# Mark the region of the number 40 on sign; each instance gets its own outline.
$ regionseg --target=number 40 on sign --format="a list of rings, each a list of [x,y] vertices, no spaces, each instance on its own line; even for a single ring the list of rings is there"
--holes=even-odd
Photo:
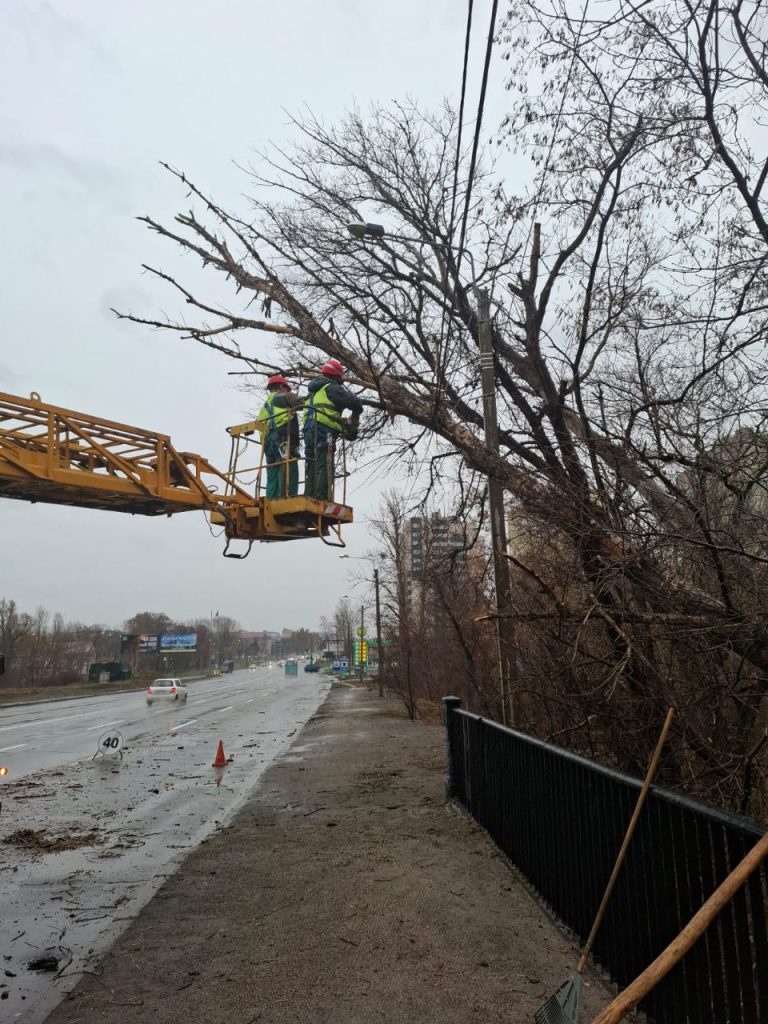
[[[100,754],[105,755],[114,755],[118,754],[122,760],[123,754],[123,736],[118,730],[111,730],[102,734],[99,739],[96,754],[95,752],[94,757]]]

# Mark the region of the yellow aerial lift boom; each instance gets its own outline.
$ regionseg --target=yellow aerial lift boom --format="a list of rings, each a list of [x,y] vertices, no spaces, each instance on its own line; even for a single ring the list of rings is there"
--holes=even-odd
[[[353,522],[352,509],[345,504],[303,496],[268,499],[260,495],[263,449],[257,466],[240,469],[237,463],[258,427],[255,422],[229,428],[233,446],[228,471],[223,474],[200,455],[178,451],[167,436],[44,403],[36,392],[27,399],[0,392],[0,497],[156,516],[194,510],[207,512],[212,523],[223,527],[227,541],[224,553],[227,557],[245,558],[254,541],[277,541],[315,537],[332,546],[345,546],[341,536],[342,525]],[[253,493],[239,480],[243,473],[256,472]],[[228,551],[232,540],[246,541],[248,550],[240,554]]]

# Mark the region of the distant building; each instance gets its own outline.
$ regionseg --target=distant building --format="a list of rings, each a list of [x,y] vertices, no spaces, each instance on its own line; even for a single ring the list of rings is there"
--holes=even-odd
[[[239,655],[243,657],[255,659],[259,658],[264,659],[281,656],[282,650],[282,637],[280,632],[268,631],[240,631],[237,638]]]
[[[463,524],[457,518],[448,518],[436,513],[431,516],[414,517],[406,522],[404,530],[405,560],[407,579],[407,602],[409,612],[419,600],[424,584],[425,575],[450,568],[451,562],[464,562],[466,541]]]

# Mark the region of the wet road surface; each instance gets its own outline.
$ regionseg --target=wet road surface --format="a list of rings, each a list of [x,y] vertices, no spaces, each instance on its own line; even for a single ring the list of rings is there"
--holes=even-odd
[[[262,772],[318,708],[329,688],[326,678],[311,674],[291,678],[275,667],[190,684],[187,704],[146,704],[144,691],[0,708],[0,763],[9,766],[9,775],[0,781],[0,969],[0,1019],[38,1024],[170,873],[177,869],[186,852],[227,821],[256,785]],[[123,735],[123,757],[95,754],[101,734],[117,729]],[[56,970],[36,973],[27,965],[40,955],[56,958]],[[211,765],[219,738],[232,762],[216,771]],[[46,851],[37,839],[65,846],[84,843],[58,852]],[[10,835],[31,844],[26,847],[5,842]]]
[[[120,731],[127,742],[166,732],[171,724],[178,730],[189,727],[189,722],[207,722],[212,725],[244,712],[258,699],[279,694],[287,686],[281,669],[235,673],[215,679],[194,682],[189,685],[187,704],[164,702],[147,705],[144,691],[99,695],[69,700],[0,707],[0,764],[8,766],[10,779],[17,779],[29,773],[95,755],[100,734],[113,727]]]

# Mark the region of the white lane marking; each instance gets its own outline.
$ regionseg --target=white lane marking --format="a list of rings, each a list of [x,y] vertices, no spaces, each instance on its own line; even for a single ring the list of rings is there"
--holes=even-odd
[[[115,720],[111,722],[92,726],[88,727],[83,731],[89,731],[101,728],[105,729],[118,724],[120,724],[125,720]]]
[[[37,719],[33,721],[12,725],[0,726],[0,731],[4,731],[10,729],[16,729],[45,726],[52,723],[87,717],[92,717],[103,712],[99,710],[89,712],[75,715],[71,715],[48,719]]]
[[[248,704],[254,701],[257,698],[252,698],[246,701],[243,703]]]
[[[18,744],[4,748],[0,748],[0,753],[2,753],[27,746],[26,742],[25,743]]]
[[[219,711],[223,711],[230,710],[235,706],[228,706],[226,707],[215,710]]]
[[[197,719],[192,719],[194,720],[189,720],[176,726],[170,729],[174,732],[198,721]]]

